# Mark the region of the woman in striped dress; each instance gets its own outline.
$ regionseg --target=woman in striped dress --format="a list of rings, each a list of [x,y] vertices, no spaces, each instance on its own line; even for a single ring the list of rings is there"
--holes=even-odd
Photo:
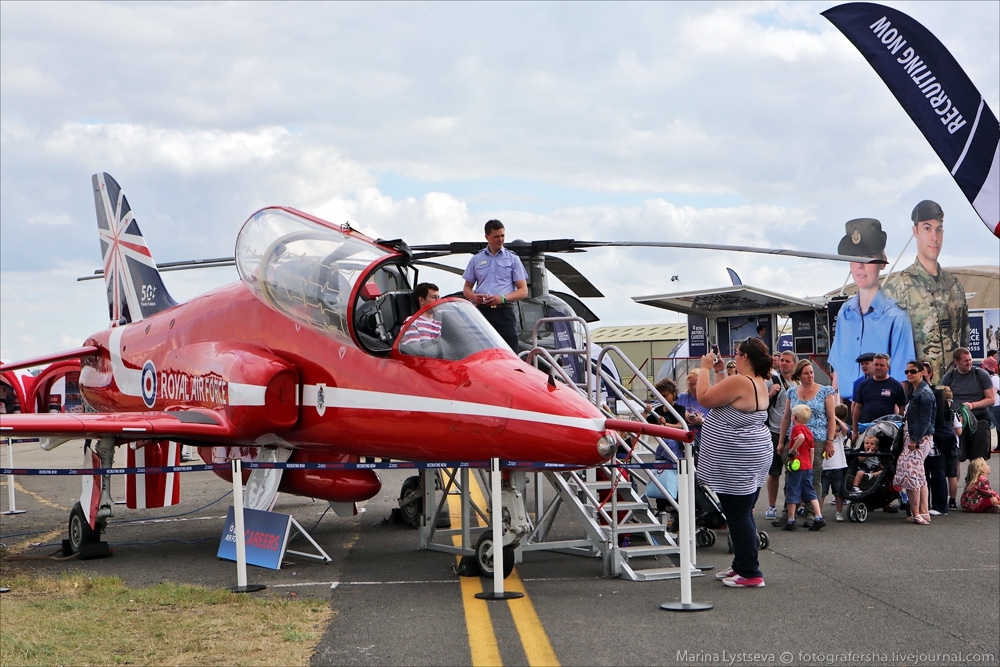
[[[727,522],[733,546],[734,556],[731,568],[717,574],[727,587],[764,587],[764,582],[758,560],[758,537],[753,511],[761,487],[765,482],[773,454],[770,432],[766,424],[769,401],[765,381],[771,372],[772,360],[767,347],[760,338],[748,338],[738,345],[735,356],[738,374],[724,377],[724,366],[711,353],[702,357],[697,389],[700,404],[710,409],[702,426],[699,458],[696,475],[698,480],[707,484],[719,497]]]

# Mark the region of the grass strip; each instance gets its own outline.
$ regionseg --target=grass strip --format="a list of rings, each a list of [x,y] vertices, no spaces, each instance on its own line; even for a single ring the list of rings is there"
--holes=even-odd
[[[328,601],[307,597],[282,598],[236,594],[225,590],[167,583],[140,589],[129,589],[120,578],[68,573],[56,577],[19,575],[0,576],[0,586],[12,589],[0,596],[0,665],[245,665],[249,666],[307,665],[333,614]]]

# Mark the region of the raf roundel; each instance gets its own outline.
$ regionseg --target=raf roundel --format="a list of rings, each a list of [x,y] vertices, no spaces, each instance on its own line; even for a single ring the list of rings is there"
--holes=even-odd
[[[147,360],[143,366],[141,374],[141,390],[143,401],[148,408],[152,408],[155,404],[157,395],[157,376],[155,366],[151,360]]]

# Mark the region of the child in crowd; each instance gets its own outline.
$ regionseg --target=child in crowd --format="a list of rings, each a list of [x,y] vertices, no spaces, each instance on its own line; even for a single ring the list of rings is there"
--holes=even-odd
[[[811,416],[811,410],[807,404],[798,404],[791,411],[794,424],[791,434],[791,443],[789,449],[789,459],[785,493],[789,519],[783,529],[789,531],[796,530],[795,515],[796,506],[800,503],[808,501],[811,505],[815,518],[809,530],[818,531],[826,525],[813,485],[813,462],[814,438],[810,429],[806,426]]]
[[[988,478],[991,470],[987,462],[983,458],[979,457],[969,461],[966,479],[966,488],[961,497],[961,506],[963,511],[981,513],[1000,513],[1000,495],[991,488]]]
[[[859,455],[857,472],[854,478],[852,486],[852,492],[856,494],[861,494],[860,483],[864,477],[871,479],[882,473],[882,466],[879,457],[875,456],[871,456]],[[863,443],[864,451],[869,454],[876,453],[878,449],[878,440],[877,436],[869,435],[864,438]]]
[[[848,414],[847,405],[840,404],[835,407],[835,415],[837,420],[836,433],[833,442],[834,454],[828,458],[824,455],[821,480],[822,496],[819,502],[821,506],[825,503],[826,496],[829,490],[833,493],[836,511],[836,521],[841,522],[845,520],[842,513],[843,505],[843,486],[847,463],[844,451],[844,445],[851,431],[845,422]]]

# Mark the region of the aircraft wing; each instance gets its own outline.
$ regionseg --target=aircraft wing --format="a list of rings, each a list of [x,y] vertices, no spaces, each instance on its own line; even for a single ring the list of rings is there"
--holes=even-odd
[[[56,362],[82,358],[82,357],[98,353],[99,349],[94,346],[85,346],[82,347],[17,361],[18,362],[8,362],[0,364],[0,372],[4,372],[29,368],[51,364]]]
[[[50,449],[70,439],[113,437],[122,441],[148,440],[223,440],[238,437],[235,428],[220,414],[209,410],[194,409],[181,411],[126,413],[63,413],[7,414],[0,415],[0,437],[31,437],[46,438],[51,441],[45,449]]]

